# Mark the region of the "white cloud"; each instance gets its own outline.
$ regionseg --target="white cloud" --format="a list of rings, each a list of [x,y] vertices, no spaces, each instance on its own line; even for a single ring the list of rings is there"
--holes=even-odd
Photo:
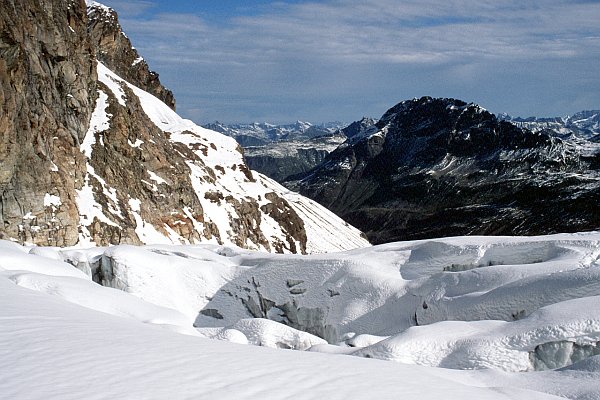
[[[182,108],[194,96],[190,91],[212,91],[214,102],[225,102],[230,91],[235,91],[240,96],[261,103],[267,95],[292,103],[328,99],[336,92],[343,96],[348,94],[347,86],[354,86],[363,91],[366,103],[377,104],[375,87],[395,86],[399,92],[394,102],[405,98],[404,93],[419,91],[418,81],[439,80],[439,92],[467,92],[455,89],[464,83],[463,88],[471,88],[472,81],[488,77],[495,67],[505,77],[507,68],[516,74],[509,82],[487,82],[503,89],[513,85],[515,95],[531,75],[539,81],[533,91],[543,89],[542,79],[549,76],[544,64],[562,62],[574,66],[600,60],[600,4],[596,2],[569,2],[554,0],[524,2],[520,1],[407,0],[330,0],[330,1],[293,4],[275,3],[262,14],[235,18],[223,23],[212,23],[194,15],[178,14],[159,14],[150,19],[122,18],[125,28],[145,57],[168,79],[182,80],[183,96],[176,90]],[[458,81],[444,87],[444,80],[430,79],[431,72]],[[348,118],[334,114],[336,105],[331,105],[331,119]],[[503,103],[496,98],[490,106],[511,103],[507,97]],[[571,73],[576,76],[590,71],[574,69]],[[185,70],[197,78],[195,87],[191,76],[182,76]],[[590,79],[598,85],[600,79],[596,73]],[[423,94],[431,94],[427,85],[422,85]],[[398,83],[402,75],[411,82]],[[337,75],[343,76],[347,81],[339,82]],[[357,110],[357,118],[366,113]],[[253,114],[246,110],[239,115]],[[197,103],[187,108],[199,108]],[[222,110],[227,104],[223,103],[218,108]],[[538,110],[544,109],[540,102]],[[552,110],[548,103],[545,109]]]

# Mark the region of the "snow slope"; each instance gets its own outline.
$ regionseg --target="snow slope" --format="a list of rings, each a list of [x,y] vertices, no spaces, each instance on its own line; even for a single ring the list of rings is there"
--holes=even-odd
[[[395,399],[400,397],[427,399],[476,397],[482,399],[549,399],[554,397],[527,390],[510,388],[482,388],[460,383],[441,377],[432,369],[357,358],[344,358],[314,353],[282,351],[210,340],[183,335],[134,320],[83,308],[52,292],[36,292],[16,285],[2,274],[0,278],[0,366],[0,392],[5,399],[140,399],[208,399],[227,398],[312,399],[322,397],[334,399],[359,398]],[[107,288],[106,299],[118,292]]]
[[[400,398],[546,398],[539,392],[581,400],[600,398],[600,260],[600,232],[532,237],[462,237],[394,243],[338,253],[304,256],[261,253],[228,246],[204,245],[118,246],[86,249],[28,248],[0,240],[0,320],[0,392],[15,399],[38,398],[45,392],[52,398],[162,398],[166,393],[175,398],[297,398]],[[254,346],[311,351],[275,351]],[[78,380],[78,371],[95,371]],[[98,286],[92,279],[114,288]]]
[[[98,79],[108,87],[120,106],[127,107],[127,97],[123,88],[129,88],[139,100],[144,112],[155,125],[167,134],[172,145],[185,147],[195,155],[195,159],[188,158],[186,162],[191,172],[189,178],[203,211],[202,219],[192,218],[190,209],[185,207],[182,211],[194,224],[193,228],[204,242],[217,243],[219,237],[222,244],[241,245],[234,239],[231,226],[246,218],[258,218],[254,230],[263,235],[266,241],[254,240],[249,236],[243,244],[244,247],[259,250],[274,251],[277,243],[289,243],[291,239],[290,231],[273,214],[262,210],[272,204],[271,194],[290,201],[291,208],[301,215],[309,242],[303,243],[294,238],[295,243],[281,247],[284,251],[298,252],[305,247],[308,253],[345,250],[370,245],[360,232],[315,202],[290,192],[262,175],[245,170],[245,162],[239,146],[235,140],[222,134],[198,126],[191,121],[183,119],[159,99],[120,78],[98,61]],[[143,218],[141,200],[131,197],[125,202],[119,202],[114,188],[109,187],[88,162],[85,184],[78,192],[77,204],[81,214],[80,222],[82,226],[79,243],[80,247],[95,245],[88,230],[95,218],[109,225],[118,226],[114,216],[123,217],[121,206],[125,203],[130,206],[126,213],[132,214],[136,222],[136,234],[143,243],[154,244],[174,244],[189,243],[188,239],[178,234],[165,223],[157,224]],[[89,161],[96,143],[95,137],[109,126],[112,116],[107,113],[107,94],[100,91],[90,128],[80,148]],[[107,214],[95,199],[92,187],[89,182],[91,176],[98,180],[106,197],[110,199]],[[256,202],[256,215],[248,216],[242,214],[235,202]],[[150,170],[148,175],[159,185],[167,182]],[[144,144],[143,140],[129,145],[136,148]],[[214,231],[207,238],[207,226]],[[216,194],[212,198],[209,193]]]

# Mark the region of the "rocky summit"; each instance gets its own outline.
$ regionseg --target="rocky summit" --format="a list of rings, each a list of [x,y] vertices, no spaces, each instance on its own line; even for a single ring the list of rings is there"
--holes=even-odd
[[[387,111],[377,124],[350,138],[315,168],[286,185],[316,200],[365,232],[373,243],[469,234],[478,235],[526,235],[566,231],[571,232],[597,229],[600,225],[600,213],[597,206],[600,193],[600,147],[590,141],[560,139],[556,134],[542,130],[533,131],[499,119],[481,107],[454,99],[425,97],[402,102]]]
[[[99,3],[74,0],[0,1],[0,212],[2,219],[0,238],[31,244],[57,246],[81,246],[152,243],[200,243],[226,244],[275,252],[306,253],[346,249],[369,245],[359,232],[311,200],[289,192],[278,184],[248,168],[240,146],[231,138],[200,127],[176,114],[174,97],[135,49],[121,28],[115,11]]]

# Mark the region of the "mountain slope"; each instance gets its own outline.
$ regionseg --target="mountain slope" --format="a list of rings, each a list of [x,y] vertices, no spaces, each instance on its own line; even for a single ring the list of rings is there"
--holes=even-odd
[[[364,231],[372,242],[380,243],[398,240],[472,234],[537,234],[554,232],[591,230],[600,227],[600,213],[595,205],[600,191],[598,168],[599,149],[583,152],[576,143],[562,140],[545,132],[533,132],[500,120],[480,107],[453,99],[436,99],[425,97],[403,102],[388,110],[375,126],[350,139],[331,154],[322,164],[286,186],[314,199]]]
[[[58,72],[77,61],[90,70],[72,72],[83,83],[81,88],[60,85],[60,80],[45,78],[54,70],[19,74],[13,70],[29,64],[15,62],[4,76],[9,87],[18,83],[31,92],[32,101],[45,102],[35,96],[40,87],[47,88],[54,96],[66,99],[65,108],[46,109],[48,117],[63,118],[65,128],[31,126],[31,135],[37,135],[35,141],[23,136],[17,125],[35,121],[31,115],[16,115],[4,137],[21,148],[21,156],[3,158],[0,170],[14,174],[4,178],[2,202],[3,237],[43,245],[103,245],[123,243],[189,243],[208,242],[276,252],[302,253],[346,249],[369,244],[359,232],[313,202],[290,194],[264,177],[251,171],[246,165],[239,145],[231,138],[200,127],[176,115],[172,97],[142,60],[130,67],[131,58],[138,56],[119,26],[114,10],[97,3],[91,3],[88,9],[74,8],[63,2],[46,0],[40,7],[57,12],[50,24],[68,27],[52,37],[52,45],[74,52],[60,57]],[[31,49],[26,57],[48,63],[48,54],[42,49]],[[75,33],[68,29],[70,14],[75,13],[81,24]],[[76,36],[87,51],[79,51],[69,40],[70,35]],[[126,73],[139,87],[117,75],[107,65]],[[321,215],[319,222],[302,220],[308,209],[310,215]],[[23,46],[15,41],[15,51],[24,58]],[[11,32],[2,38],[20,38],[20,31]],[[85,102],[70,92],[77,89]],[[11,93],[19,102],[22,97],[17,93]],[[78,108],[70,109],[77,99]],[[43,77],[40,83],[31,77]],[[40,17],[40,24],[49,22]],[[96,60],[96,55],[108,64]]]

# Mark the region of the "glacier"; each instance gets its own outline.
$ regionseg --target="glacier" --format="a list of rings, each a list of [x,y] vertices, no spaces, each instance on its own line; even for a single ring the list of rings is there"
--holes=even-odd
[[[0,240],[0,390],[10,398],[164,398],[167,392],[172,398],[276,398],[328,396],[334,398],[462,398],[469,396],[494,399],[550,398],[595,399],[600,395],[600,284],[600,232],[528,237],[457,237],[394,243],[334,253],[309,255],[271,254],[230,246],[209,244],[94,247],[90,249],[23,246]]]

